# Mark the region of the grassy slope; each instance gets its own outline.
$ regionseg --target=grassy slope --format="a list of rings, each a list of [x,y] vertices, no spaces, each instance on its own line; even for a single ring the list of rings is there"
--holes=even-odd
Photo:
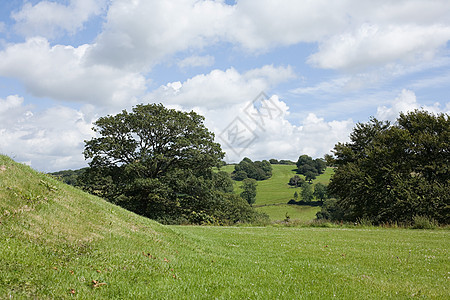
[[[258,299],[329,298],[334,297],[376,299],[390,297],[406,298],[421,296],[443,299],[448,296],[449,234],[447,230],[431,231],[395,229],[358,229],[269,227],[265,228],[223,227],[167,227],[135,215],[95,197],[88,195],[0,156],[0,277],[0,298],[25,298],[136,299],[194,299],[211,298]],[[94,288],[92,280],[105,284]]]
[[[273,169],[273,175],[270,179],[262,181],[258,181],[257,194],[256,201],[254,205],[258,210],[267,213],[272,220],[283,220],[287,212],[291,219],[306,221],[314,219],[317,212],[321,209],[317,207],[311,207],[287,205],[287,202],[292,199],[296,190],[300,194],[301,188],[291,188],[288,184],[290,178],[297,174],[295,165],[272,165]],[[327,168],[325,172],[316,178],[313,182],[313,184],[319,183],[328,184],[331,176],[333,172],[333,168]],[[231,173],[234,169],[234,165],[227,165],[221,170]],[[239,193],[241,191],[239,182],[235,182],[235,190]]]

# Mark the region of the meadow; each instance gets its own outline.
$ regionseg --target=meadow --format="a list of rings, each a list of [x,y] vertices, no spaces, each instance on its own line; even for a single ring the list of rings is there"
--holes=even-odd
[[[338,298],[345,299],[415,298],[448,299],[450,272],[449,266],[450,232],[446,229],[428,230],[364,227],[291,227],[279,226],[253,227],[166,226],[136,215],[103,200],[66,185],[45,174],[39,173],[0,155],[0,270],[0,299],[48,298],[111,299],[296,299]]]
[[[268,214],[271,220],[284,220],[287,213],[289,215],[291,220],[309,221],[315,218],[315,214],[321,209],[318,207],[303,206],[291,205],[287,205],[288,201],[292,199],[294,194],[297,191],[299,195],[302,188],[294,188],[288,185],[289,179],[297,174],[295,165],[281,165],[275,164],[273,166],[272,177],[267,180],[262,181],[258,181],[256,200],[254,206],[257,210]],[[317,184],[317,183],[328,184],[334,171],[334,168],[327,168],[325,172],[312,181],[313,185]],[[231,174],[234,169],[234,165],[226,165],[220,169]],[[240,187],[241,183],[235,180],[235,192],[239,193],[242,191]],[[304,178],[303,174],[299,176]],[[302,200],[300,196],[298,200]]]

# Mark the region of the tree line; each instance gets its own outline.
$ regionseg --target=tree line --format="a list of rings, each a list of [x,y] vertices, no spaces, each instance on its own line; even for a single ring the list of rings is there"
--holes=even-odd
[[[331,155],[314,159],[306,155],[301,155],[296,163],[288,160],[253,161],[246,157],[237,165],[231,175],[220,171],[224,154],[219,144],[214,142],[214,134],[204,126],[204,118],[194,112],[184,112],[165,108],[161,103],[135,106],[130,113],[124,110],[120,113],[99,118],[94,124],[97,137],[85,142],[84,156],[89,162],[89,168],[75,171],[61,171],[58,175],[92,193],[139,214],[167,224],[181,223],[202,224],[230,224],[241,222],[267,221],[267,216],[258,213],[250,206],[255,202],[257,181],[272,177],[272,164],[279,163],[296,165],[297,174],[289,180],[289,185],[302,188],[300,196],[306,204],[316,197],[323,206],[317,217],[337,221],[355,221],[367,219],[376,224],[387,222],[410,222],[418,216],[432,219],[444,224],[450,223],[450,145],[450,122],[447,114],[433,114],[420,110],[400,115],[395,123],[373,119],[366,123],[357,123],[350,136],[350,142],[336,144]],[[329,186],[316,185],[313,192],[311,182],[319,175],[323,173],[327,165],[335,167]],[[239,195],[234,193],[233,180],[242,181],[243,192]],[[298,192],[293,201],[298,204]]]

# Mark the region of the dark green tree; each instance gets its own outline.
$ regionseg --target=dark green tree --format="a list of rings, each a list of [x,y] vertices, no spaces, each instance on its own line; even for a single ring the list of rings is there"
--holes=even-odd
[[[297,191],[295,191],[293,196],[295,201],[297,201],[299,196]]]
[[[357,124],[350,136],[350,142],[344,144],[340,143],[335,146],[332,163],[337,166],[329,186],[329,192],[338,198],[336,204],[343,213],[343,219],[354,221],[365,217],[375,223],[392,222],[411,222],[417,215],[434,219],[442,223],[450,223],[450,121],[448,115],[442,114],[434,115],[424,111],[417,110],[407,114],[401,114],[394,125],[374,119],[364,124]]]
[[[295,187],[299,187],[303,185],[302,184],[306,181],[298,175],[293,175],[295,176],[291,177],[288,184],[291,186]]]
[[[232,174],[233,179],[239,181],[243,180],[246,178],[251,178],[257,180],[264,180],[270,178],[272,175],[272,167],[270,163],[266,160],[253,162],[253,161],[246,157],[239,164],[235,165],[235,169]]]
[[[305,180],[309,182],[310,183],[312,183],[312,180],[316,179],[317,173],[316,173],[312,171],[307,171],[305,174]]]
[[[160,104],[149,104],[147,105],[137,105],[130,113],[125,110],[118,114],[99,118],[95,123],[95,130],[98,136],[86,142],[84,154],[90,165],[83,176],[83,184],[87,190],[137,213],[167,223],[174,223],[189,219],[193,216],[205,216],[208,220],[220,214],[225,202],[234,201],[232,197],[225,200],[226,194],[232,190],[232,185],[227,177],[221,172],[214,174],[212,167],[221,166],[224,155],[219,144],[214,142],[214,135],[203,124],[204,118],[194,112],[183,112],[166,108]]]
[[[325,171],[326,167],[326,163],[324,159],[318,158],[314,160],[309,156],[307,155],[301,155],[298,160],[296,166],[297,164],[297,172],[305,176],[307,181],[311,182],[313,180],[319,175],[323,173]]]
[[[241,187],[243,190],[240,194],[242,198],[248,202],[248,204],[253,205],[256,199],[257,189],[256,191],[257,183],[255,179],[248,178],[243,180]]]
[[[317,200],[321,201],[323,203],[324,200],[328,198],[327,191],[327,186],[321,183],[317,183],[314,187],[314,196],[315,196]]]
[[[308,203],[312,201],[314,197],[313,191],[311,185],[307,183],[304,183],[301,187],[301,197],[304,202]]]

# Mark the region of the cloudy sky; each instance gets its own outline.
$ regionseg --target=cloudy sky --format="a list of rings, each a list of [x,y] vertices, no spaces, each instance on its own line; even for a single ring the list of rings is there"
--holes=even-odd
[[[336,142],[345,141],[356,122],[367,122],[370,116],[394,121],[400,111],[422,108],[435,112],[450,112],[450,1],[446,0],[353,0],[330,1],[271,0],[208,1],[192,0],[155,1],[150,0],[0,0],[0,152],[41,171],[53,171],[86,166],[83,156],[84,141],[93,137],[92,124],[98,117],[130,109],[138,103],[160,103],[173,108],[196,111],[206,117],[206,124],[226,151],[228,162],[238,161],[245,156],[255,159],[297,159],[301,153],[320,158],[330,151]]]

